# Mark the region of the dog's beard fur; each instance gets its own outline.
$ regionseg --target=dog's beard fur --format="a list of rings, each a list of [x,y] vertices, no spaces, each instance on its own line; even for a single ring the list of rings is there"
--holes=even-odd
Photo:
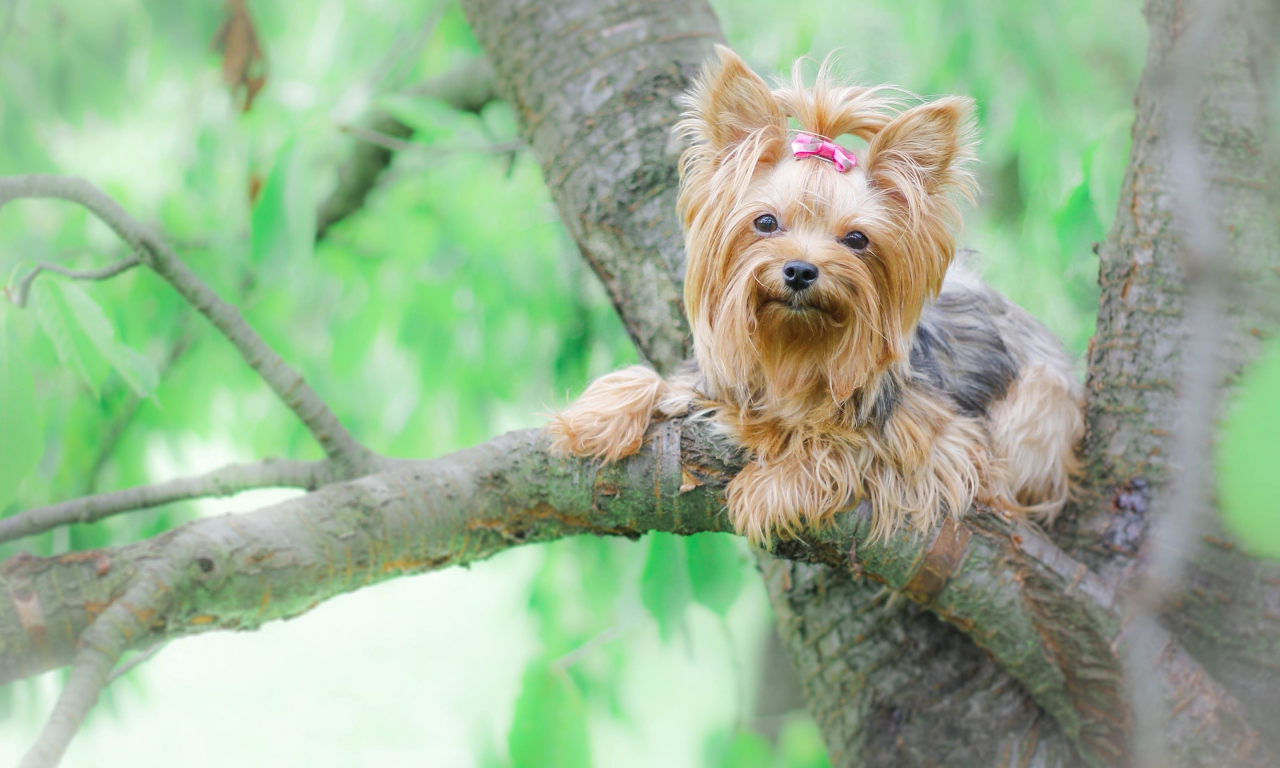
[[[725,52],[688,98],[690,109],[679,129],[693,141],[683,157],[680,205],[686,228],[686,308],[693,327],[695,354],[722,421],[758,459],[729,489],[730,510],[738,527],[757,539],[823,520],[841,506],[869,494],[878,506],[876,530],[885,533],[906,517],[927,526],[944,507],[957,514],[972,500],[985,457],[977,426],[945,418],[946,407],[908,396],[895,423],[864,429],[887,371],[906,365],[910,336],[926,303],[937,294],[954,253],[954,232],[959,218],[951,193],[970,193],[968,100],[953,98],[902,111],[896,91],[832,86],[824,66],[813,88],[803,87],[798,66],[791,85],[770,91],[735,55]],[[817,158],[795,159],[789,151],[788,116],[804,131],[833,139],[849,133],[868,142],[857,166],[846,174]],[[786,287],[783,266],[794,259],[816,266],[819,279],[800,293]],[[857,252],[840,241],[851,231],[863,232],[871,244]],[[778,231],[763,234],[752,224],[762,213],[777,217]]]
[[[687,157],[681,203],[685,211],[689,260],[685,304],[693,324],[696,355],[716,396],[730,397],[740,405],[770,410],[785,421],[835,418],[847,402],[876,384],[879,374],[906,354],[908,336],[925,302],[937,293],[953,252],[953,205],[919,188],[905,191],[884,181],[893,164],[881,163],[883,172],[874,176],[859,168],[844,175],[819,159],[793,160],[781,151],[782,132],[769,124],[715,157],[692,149]],[[821,276],[813,286],[797,295],[784,285],[782,266],[793,259],[816,265]],[[754,230],[752,220],[766,212],[785,222],[785,231],[763,236]],[[837,240],[851,230],[865,232],[872,245],[856,253]]]
[[[696,338],[698,356],[712,388],[731,394],[738,403],[772,412],[786,422],[809,418],[814,410],[830,410],[849,400],[855,390],[864,387],[886,359],[888,346],[877,279],[870,269],[857,261],[829,262],[815,260],[823,274],[818,284],[799,295],[787,290],[780,276],[785,261],[802,257],[767,242],[753,244],[737,255],[729,281],[709,291],[708,321]]]

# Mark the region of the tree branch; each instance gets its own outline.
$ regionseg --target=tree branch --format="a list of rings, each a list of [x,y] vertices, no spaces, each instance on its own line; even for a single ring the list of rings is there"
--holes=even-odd
[[[283,361],[247,323],[235,308],[221,299],[183,263],[161,239],[129,215],[116,203],[88,181],[75,177],[33,176],[0,177],[0,207],[15,199],[58,199],[79,204],[105,223],[157,274],[164,279],[211,322],[237,349],[249,365],[305,425],[330,459],[354,470],[364,470],[375,461],[375,456],[355,440],[303,378]]]
[[[361,208],[383,172],[390,164],[398,147],[360,140],[353,145],[349,155],[338,167],[338,185],[320,206],[317,221],[317,239],[323,239],[332,227]],[[441,75],[409,88],[406,93],[420,97],[438,99],[461,111],[478,112],[495,97],[492,71],[486,59],[478,58],[462,64]],[[413,129],[385,112],[376,111],[352,129],[352,134],[385,137],[394,142],[404,141],[412,136]]]
[[[445,156],[463,153],[487,153],[498,154],[514,152],[524,147],[524,143],[520,141],[501,142],[483,146],[469,147],[432,146],[416,143],[377,132],[366,127],[354,126],[342,126],[342,130],[361,141],[380,146],[392,152],[419,152],[437,156]]]
[[[99,270],[81,271],[72,270],[58,265],[46,263],[39,264],[21,280],[13,294],[13,303],[20,308],[26,306],[30,289],[36,278],[44,271],[53,272],[75,280],[100,281],[112,278],[142,263],[138,256],[131,256]]]
[[[248,515],[198,520],[145,543],[45,559],[18,556],[0,568],[0,580],[12,599],[0,605],[0,683],[69,662],[77,647],[77,637],[149,575],[149,565],[164,564],[172,576],[156,588],[175,597],[170,607],[150,613],[146,631],[132,634],[128,647],[143,648],[159,641],[213,629],[247,629],[304,612],[326,598],[399,575],[468,563],[518,545],[581,534],[636,536],[653,529],[685,534],[728,529],[721,493],[740,461],[708,434],[708,426],[671,421],[654,425],[643,452],[613,466],[552,455],[542,431],[515,432],[460,453],[335,485]],[[862,573],[912,598],[965,633],[1025,686],[1094,767],[1124,765],[1128,717],[1117,653],[1128,642],[1104,584],[1033,529],[981,513],[923,535],[903,530],[883,542],[870,542],[870,516],[865,508],[838,517],[834,527],[802,540],[779,543],[777,555],[848,570],[853,550]],[[1161,666],[1169,706],[1189,700],[1175,724],[1210,766],[1228,756],[1244,765],[1263,765],[1269,756],[1232,700],[1185,654],[1172,645]],[[693,490],[679,491],[689,474],[698,481]]]
[[[232,464],[204,474],[149,485],[92,495],[24,512],[0,520],[0,543],[44,532],[64,525],[93,522],[117,514],[144,509],[189,499],[229,496],[250,489],[274,487],[286,487],[313,490],[341,478],[334,462],[269,459],[251,464]]]
[[[166,646],[166,643],[162,642],[153,645],[145,650],[141,651],[127,662],[114,668],[108,678],[106,684],[109,685],[152,659]]]
[[[130,645],[133,638],[146,632],[152,616],[161,613],[172,597],[166,585],[172,578],[169,564],[161,562],[149,566],[121,598],[107,607],[85,631],[79,641],[68,680],[45,726],[33,746],[20,764],[20,768],[54,768],[110,678],[111,670]]]
[[[1205,456],[1212,454],[1213,430],[1221,397],[1221,362],[1218,354],[1228,329],[1223,311],[1232,274],[1227,259],[1217,250],[1222,238],[1203,156],[1196,139],[1208,61],[1203,52],[1212,49],[1227,19],[1227,2],[1207,2],[1192,10],[1166,65],[1167,86],[1162,95],[1165,106],[1165,130],[1169,138],[1169,168],[1173,184],[1186,294],[1182,336],[1187,339],[1183,354],[1178,423],[1175,432],[1171,465],[1177,472],[1150,543],[1144,570],[1127,598],[1133,637],[1126,663],[1135,715],[1133,751],[1141,768],[1164,768],[1168,763],[1169,748],[1164,742],[1162,724],[1171,714],[1161,706],[1156,665],[1163,657],[1168,638],[1159,625],[1159,614],[1180,584],[1184,561],[1189,557],[1212,509],[1209,491],[1213,471]]]

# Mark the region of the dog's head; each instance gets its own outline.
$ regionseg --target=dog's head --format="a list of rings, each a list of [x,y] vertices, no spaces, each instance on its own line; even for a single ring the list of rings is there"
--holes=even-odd
[[[803,86],[798,63],[790,84],[773,91],[732,51],[718,46],[718,55],[686,98],[688,110],[679,129],[691,139],[682,159],[681,212],[684,218],[688,263],[685,291],[686,308],[694,330],[696,354],[712,388],[720,396],[736,394],[739,402],[820,399],[841,404],[907,351],[906,341],[926,301],[937,293],[953,254],[958,213],[951,196],[972,194],[970,99],[951,97],[903,110],[896,90],[838,86],[830,82],[824,66],[812,88]],[[834,141],[849,134],[868,143],[861,153]]]

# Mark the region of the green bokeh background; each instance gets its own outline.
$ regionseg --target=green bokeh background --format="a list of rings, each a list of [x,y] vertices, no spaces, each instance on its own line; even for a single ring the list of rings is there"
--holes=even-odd
[[[267,86],[246,114],[225,88],[211,44],[224,12],[209,0],[17,0],[0,7],[0,174],[63,173],[87,176],[168,237],[182,257],[304,375],[358,437],[380,453],[435,457],[514,428],[535,426],[594,377],[636,359],[606,297],[562,229],[532,156],[467,151],[518,138],[510,109],[493,103],[477,117],[403,95],[405,87],[480,53],[457,6],[387,0],[249,3],[269,65]],[[513,552],[470,569],[409,579],[335,600],[305,617],[249,635],[209,636],[178,642],[113,686],[68,755],[65,765],[367,764],[375,760],[445,766],[683,766],[807,768],[825,765],[815,725],[803,712],[759,718],[759,670],[784,659],[761,657],[770,617],[763,591],[745,550],[734,539],[653,537],[643,542],[575,540]],[[782,74],[797,56],[839,52],[840,70],[864,83],[893,82],[925,96],[967,93],[979,102],[983,198],[967,215],[966,246],[978,252],[985,275],[1084,354],[1097,302],[1095,244],[1114,218],[1146,39],[1137,1],[955,2],[722,0],[715,4],[730,43],[762,73]],[[101,310],[119,348],[116,365],[83,335],[67,302],[83,302],[55,278],[41,278],[30,309],[0,301],[0,389],[36,393],[33,404],[9,396],[11,434],[0,437],[0,513],[268,456],[320,457],[307,434],[216,333],[157,278],[138,269],[114,280],[75,287]],[[67,204],[19,201],[0,211],[0,275],[9,286],[38,261],[95,269],[127,254],[103,227]],[[414,120],[418,148],[401,154],[363,210],[314,244],[314,212],[352,140],[342,129],[379,104]],[[232,500],[173,505],[0,546],[0,557],[22,550],[42,554],[135,541],[198,515],[253,509],[283,494],[261,491]],[[0,689],[0,761],[16,761],[51,704],[61,673]],[[59,317],[78,341],[59,351],[47,329]]]

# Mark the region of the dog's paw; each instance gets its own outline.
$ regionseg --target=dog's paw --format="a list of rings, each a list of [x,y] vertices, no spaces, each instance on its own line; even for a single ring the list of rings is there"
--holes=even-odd
[[[637,452],[640,448],[650,420],[648,413],[641,414],[633,412],[593,412],[583,409],[571,408],[552,417],[546,428],[552,439],[552,448],[559,453],[581,457],[603,458],[607,461],[614,461]]]
[[[642,366],[634,366],[609,374],[593,382],[578,400],[565,410],[553,416],[546,428],[552,439],[552,448],[560,453],[583,457],[593,457],[614,461],[639,451],[659,398],[668,386],[657,373]]]
[[[729,484],[726,490],[728,513],[736,532],[753,544],[769,547],[774,536],[785,539],[795,538],[804,531],[822,524],[838,511],[846,507],[856,491],[856,479],[852,473],[834,473],[815,472],[814,468],[794,459],[784,459],[766,464],[756,461],[749,463]]]

